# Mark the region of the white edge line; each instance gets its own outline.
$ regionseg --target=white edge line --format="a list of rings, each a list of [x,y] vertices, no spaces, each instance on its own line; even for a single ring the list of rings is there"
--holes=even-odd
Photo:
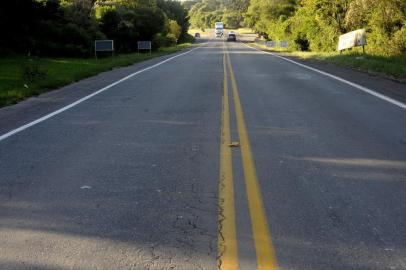
[[[161,65],[174,59],[190,53],[202,47],[207,43],[203,43],[195,48],[183,53],[176,55],[158,63],[153,65],[131,74],[115,82],[110,84],[103,88],[78,100],[55,111],[33,121],[17,128],[6,133],[0,136],[0,142],[10,137],[31,127],[42,122],[59,114],[70,109],[91,98],[119,84],[122,82],[127,80],[139,74],[144,72],[155,68]]]
[[[292,60],[273,53],[264,51],[257,48],[252,47],[246,44],[242,43],[244,45],[249,48],[259,51],[265,54],[269,54],[275,57],[279,58],[297,65],[302,67],[313,71],[323,75],[339,81],[346,84],[358,89],[376,97],[386,101],[403,109],[406,109],[406,104],[379,93],[366,87],[360,85],[349,81],[337,76],[331,74],[309,66],[300,63]]]

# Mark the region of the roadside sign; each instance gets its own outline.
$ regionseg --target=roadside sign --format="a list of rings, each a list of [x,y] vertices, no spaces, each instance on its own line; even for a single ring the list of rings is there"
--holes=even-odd
[[[262,45],[266,46],[267,47],[273,48],[275,47],[288,48],[288,44],[289,45],[287,41],[264,41],[256,40],[256,43]]]
[[[95,43],[95,51],[114,51],[114,41],[112,40],[96,40]]]
[[[359,46],[363,46],[363,47],[367,44],[366,41],[366,33],[365,29],[359,29],[354,31],[353,31],[340,36],[339,38],[338,47],[338,51],[340,51],[354,47]]]
[[[114,40],[95,40],[95,56],[97,60],[97,52],[112,52],[112,57],[114,53]]]
[[[276,47],[276,42],[274,41],[267,41],[266,44],[267,47]]]
[[[286,41],[280,41],[280,44],[279,44],[281,48],[287,48],[288,46],[288,42]]]
[[[138,52],[139,54],[140,50],[149,50],[151,55],[152,49],[152,42],[150,41],[139,41],[138,44]]]

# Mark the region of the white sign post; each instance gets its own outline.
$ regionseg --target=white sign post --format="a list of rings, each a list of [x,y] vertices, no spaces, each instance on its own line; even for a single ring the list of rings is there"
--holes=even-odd
[[[362,46],[363,48],[363,53],[364,51],[364,47],[367,43],[366,42],[366,33],[365,29],[360,29],[353,31],[340,36],[339,38],[338,47],[338,51],[342,52],[343,50],[358,46]]]
[[[150,41],[138,41],[138,55],[140,52],[140,50],[149,50],[150,54],[152,54],[152,42]]]

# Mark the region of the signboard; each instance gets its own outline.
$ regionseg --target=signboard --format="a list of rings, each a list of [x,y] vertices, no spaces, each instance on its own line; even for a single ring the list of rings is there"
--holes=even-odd
[[[110,52],[114,51],[114,41],[112,40],[95,40],[95,51],[97,52],[101,52],[106,51]]]
[[[288,46],[288,42],[286,41],[280,41],[280,44],[279,44],[281,48],[287,48]]]
[[[138,44],[138,53],[141,50],[149,50],[151,54],[152,48],[152,42],[150,41],[139,41]]]
[[[338,50],[341,51],[345,49],[347,49],[358,46],[363,46],[367,44],[366,41],[366,33],[365,29],[359,29],[354,31],[353,31],[340,36],[339,39],[338,46]]]
[[[97,60],[97,52],[112,52],[112,56],[114,56],[114,41],[112,40],[95,40],[95,57]]]
[[[262,45],[264,45],[271,48],[276,47],[287,48],[288,46],[288,42],[286,41],[269,41],[263,42],[265,41],[258,41],[260,42],[256,42]]]
[[[266,44],[267,47],[276,47],[276,42],[274,41],[267,41]]]

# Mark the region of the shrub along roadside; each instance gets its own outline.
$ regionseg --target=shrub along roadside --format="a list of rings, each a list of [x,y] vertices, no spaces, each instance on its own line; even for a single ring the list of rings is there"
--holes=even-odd
[[[292,56],[298,57],[302,59],[324,61],[331,63],[359,69],[370,73],[383,75],[395,79],[402,81],[406,81],[406,55],[394,56],[384,56],[365,54],[354,52],[346,52],[342,54],[338,52],[308,52],[284,50],[271,50],[264,46],[256,44],[250,44],[266,51],[276,52]]]
[[[366,52],[372,55],[406,55],[406,1],[401,0],[277,0],[264,1],[260,0],[250,0],[250,4],[245,15],[246,24],[269,40],[278,41],[288,41],[292,50],[332,52],[336,50],[339,36],[347,32],[362,28],[366,29],[368,46],[365,47]]]
[[[125,66],[156,57],[165,55],[176,52],[191,46],[190,44],[182,44],[177,46],[162,48],[152,53],[152,55],[135,53],[118,55],[113,58],[108,57],[97,60],[93,59],[65,58],[29,58],[21,56],[9,56],[4,58],[0,58],[0,107],[13,104],[32,96],[66,85],[84,78],[92,76],[104,71],[110,70],[116,67]]]

